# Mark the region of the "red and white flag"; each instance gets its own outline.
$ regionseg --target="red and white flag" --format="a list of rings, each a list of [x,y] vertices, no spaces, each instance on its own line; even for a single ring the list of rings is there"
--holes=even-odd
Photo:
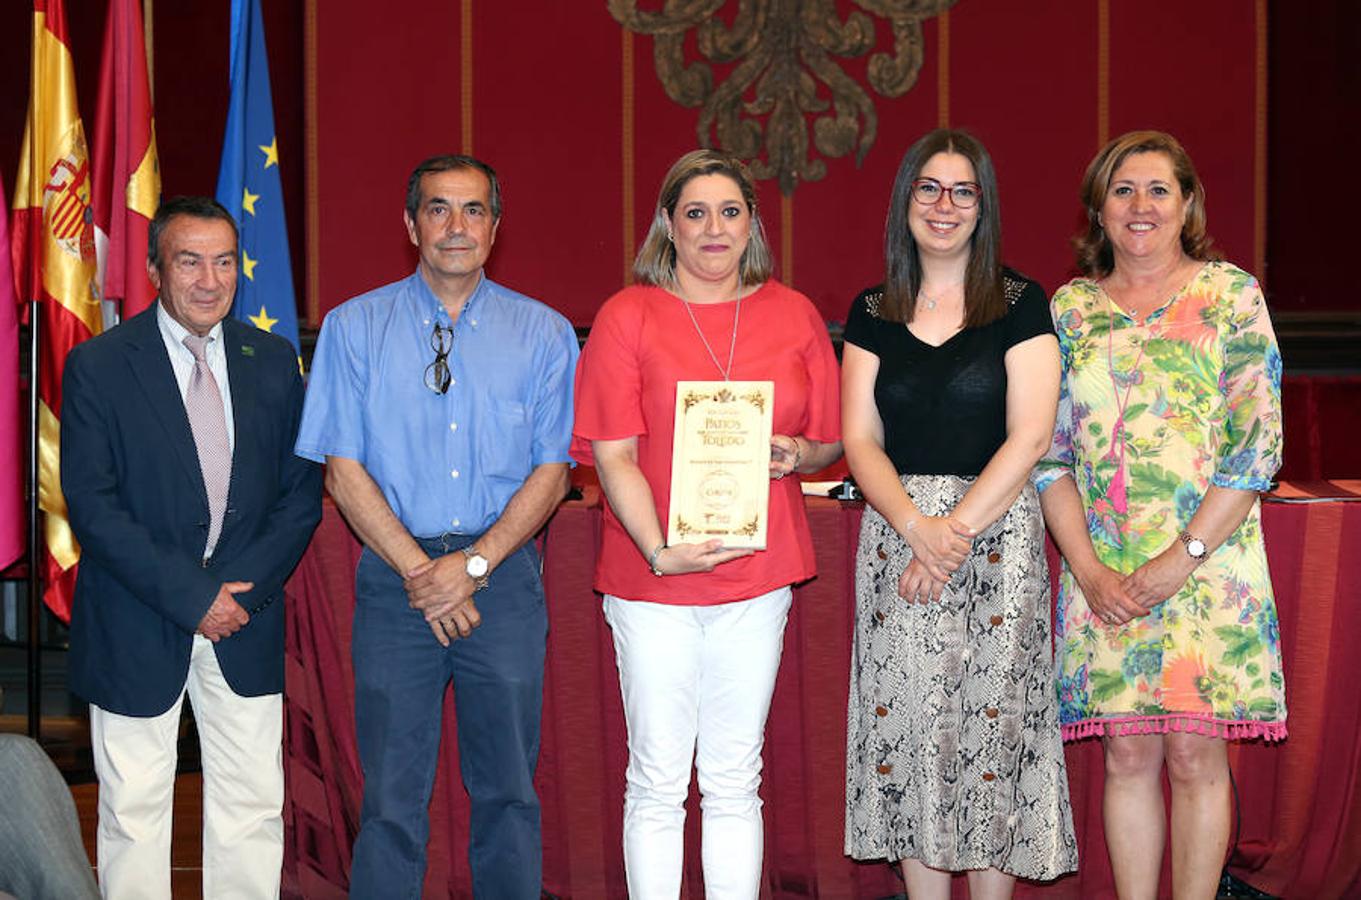
[[[110,0],[106,21],[91,163],[94,177],[93,205],[99,278],[104,301],[121,302],[120,315],[124,320],[146,309],[157,296],[146,273],[147,232],[160,200],[161,188],[140,0]]]

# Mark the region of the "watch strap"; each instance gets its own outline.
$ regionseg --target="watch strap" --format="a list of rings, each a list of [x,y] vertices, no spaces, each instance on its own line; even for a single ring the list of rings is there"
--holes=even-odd
[[[473,576],[471,573],[467,573],[474,583],[474,593],[485,589],[489,584],[489,571],[480,576]],[[486,559],[479,553],[473,545],[468,545],[460,548],[466,559],[465,564],[465,573],[467,570],[466,561],[471,561],[474,557],[481,558],[486,563]]]
[[[1203,540],[1195,537],[1189,531],[1183,530],[1178,537],[1190,557],[1198,561],[1202,561],[1208,556],[1208,549]],[[1192,551],[1193,544],[1199,544],[1200,548],[1200,553],[1196,553]]]

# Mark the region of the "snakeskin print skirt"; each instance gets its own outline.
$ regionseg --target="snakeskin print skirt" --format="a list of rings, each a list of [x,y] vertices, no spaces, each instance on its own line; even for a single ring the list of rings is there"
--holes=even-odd
[[[913,553],[878,513],[866,506],[856,562],[857,621],[851,667],[848,715],[846,853],[856,859],[916,859],[935,869],[959,871],[991,867],[1020,877],[1047,880],[1075,870],[1078,861],[1058,719],[1050,629],[1050,588],[1038,496],[1029,484],[1007,512],[975,540],[972,554],[954,574],[940,601],[923,605],[907,603],[897,595],[897,581]],[[917,507],[925,514],[940,515],[952,510],[972,482],[955,476],[908,476],[901,480]]]

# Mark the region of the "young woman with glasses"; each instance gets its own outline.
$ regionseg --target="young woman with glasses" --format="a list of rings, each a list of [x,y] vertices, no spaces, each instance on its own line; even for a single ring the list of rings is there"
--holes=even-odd
[[[855,298],[845,329],[842,394],[844,455],[867,501],[856,564],[857,619],[848,711],[846,848],[856,858],[899,861],[912,900],[950,897],[950,872],[967,871],[972,898],[1010,897],[1015,878],[1051,879],[1076,868],[1077,860],[1053,680],[1048,579],[1040,507],[1029,475],[1050,441],[1058,397],[1060,358],[1041,286],[1002,266],[997,188],[990,158],[978,140],[960,131],[937,130],[917,141],[902,160],[891,196],[885,237],[885,281]]]

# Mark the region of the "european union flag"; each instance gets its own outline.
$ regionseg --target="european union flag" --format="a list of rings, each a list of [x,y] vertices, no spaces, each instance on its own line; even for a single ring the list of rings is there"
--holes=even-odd
[[[231,95],[215,198],[235,216],[241,233],[241,259],[234,311],[237,318],[284,337],[299,347],[297,314],[279,168],[279,161],[260,0],[232,0],[231,49]]]

